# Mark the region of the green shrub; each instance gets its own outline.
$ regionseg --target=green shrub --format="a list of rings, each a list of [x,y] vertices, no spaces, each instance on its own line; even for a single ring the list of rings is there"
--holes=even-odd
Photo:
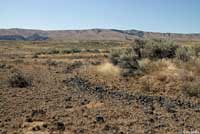
[[[177,53],[175,53],[178,46],[173,43],[173,42],[165,40],[142,40],[137,39],[134,44],[131,45],[137,55],[139,59],[144,58],[158,59],[169,58],[174,58],[176,54]]]
[[[177,47],[173,42],[165,41],[161,41],[157,42],[152,43],[154,44],[149,44],[151,45],[147,47],[150,48],[151,52],[150,58],[155,58],[159,59],[168,58],[174,58],[176,54],[176,51]]]
[[[113,49],[110,54],[109,57],[111,61],[114,65],[117,65],[119,61],[120,54],[122,53],[120,49]]]
[[[74,49],[66,49],[61,51],[62,54],[67,54],[74,53],[78,53],[82,52],[82,50],[77,48],[72,48]]]
[[[139,69],[140,69],[137,59],[137,55],[136,55],[134,50],[132,48],[128,48],[126,49],[121,49],[113,50],[110,55],[109,57],[110,57],[111,62],[115,65],[116,65],[123,69],[122,70],[121,75],[124,76],[129,76],[139,74]]]
[[[178,49],[177,47],[176,54],[176,58],[178,58],[180,60],[184,61],[188,61],[190,58],[190,56],[187,48],[185,47],[179,47]]]
[[[56,49],[51,49],[53,50],[48,50],[48,52],[46,53],[51,54],[59,54],[60,52],[60,51]]]
[[[80,53],[81,51],[81,49],[75,48],[71,49],[71,52],[74,53]]]

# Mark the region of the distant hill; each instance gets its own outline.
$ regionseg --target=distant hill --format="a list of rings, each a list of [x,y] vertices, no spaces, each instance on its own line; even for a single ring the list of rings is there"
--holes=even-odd
[[[9,35],[0,35],[0,40],[17,40],[32,41],[39,41],[48,40],[48,37],[41,36],[35,33],[36,34],[34,34],[30,36],[24,37],[26,36],[18,35],[13,35],[15,34]]]
[[[119,40],[117,41],[124,40],[132,40],[136,38],[159,38],[177,40],[185,40],[200,41],[200,34],[186,34],[168,33],[164,33],[148,32],[136,30],[127,30],[107,29],[98,29],[78,30],[53,30],[49,31],[39,30],[19,29],[15,28],[17,29],[0,29],[0,40],[45,40],[49,39],[54,40]]]

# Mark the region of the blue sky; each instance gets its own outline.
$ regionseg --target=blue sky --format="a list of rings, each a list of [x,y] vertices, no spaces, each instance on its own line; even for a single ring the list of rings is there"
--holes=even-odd
[[[200,0],[2,0],[0,6],[0,28],[17,28],[40,29],[47,29],[51,30],[60,29],[84,29],[97,28],[120,29],[135,29],[147,31],[169,32],[188,33],[200,33]]]

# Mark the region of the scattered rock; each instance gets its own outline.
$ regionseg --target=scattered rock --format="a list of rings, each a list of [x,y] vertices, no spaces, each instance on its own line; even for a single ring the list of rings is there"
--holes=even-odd
[[[118,127],[109,125],[108,124],[104,126],[103,131],[107,131],[107,132],[115,134],[116,133],[118,133],[119,129]],[[123,132],[120,132],[120,134],[123,134]]]
[[[46,123],[42,125],[43,128],[47,128],[48,126]]]
[[[100,123],[104,123],[105,121],[103,116],[96,116],[96,122]]]
[[[64,107],[67,109],[70,109],[74,107],[70,105],[68,105]]]
[[[81,105],[85,105],[90,103],[90,101],[86,99],[82,99],[80,102]]]
[[[84,134],[84,129],[80,128],[74,131],[76,132],[74,133],[79,134]]]
[[[65,99],[66,103],[67,101],[71,101],[72,97],[70,96],[68,97],[66,97]]]
[[[28,119],[27,117],[25,121],[28,122],[33,122],[32,118],[28,117]]]
[[[36,125],[38,126],[33,127],[32,129],[33,131],[37,131],[41,130],[40,126]]]
[[[47,114],[46,113],[46,111],[42,110],[33,110],[31,116],[33,117],[43,115]]]
[[[57,130],[64,131],[65,130],[65,126],[63,122],[57,122],[56,127],[57,125]]]

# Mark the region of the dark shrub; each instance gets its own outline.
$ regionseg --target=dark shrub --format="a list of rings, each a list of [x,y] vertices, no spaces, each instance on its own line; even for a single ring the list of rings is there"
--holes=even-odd
[[[81,49],[75,48],[71,50],[73,54],[74,53],[80,53],[82,51],[80,50]]]
[[[53,49],[51,50],[50,50],[46,53],[51,54],[59,54],[59,50]]]
[[[155,58],[159,59],[168,58],[173,58],[177,55],[176,54],[177,45],[173,44],[173,42],[165,41],[160,41],[158,42],[153,42],[152,46],[149,46],[151,51],[150,59],[151,58]]]
[[[160,59],[165,58],[173,58],[177,55],[176,54],[177,45],[170,41],[158,40],[146,40],[136,39],[134,44],[131,45],[137,55],[139,59],[144,58]]]
[[[98,49],[86,49],[85,52],[94,53],[100,53],[100,50]]]
[[[34,58],[38,58],[38,54],[36,53],[31,57]]]
[[[59,62],[51,60],[52,59],[48,59],[46,62],[47,65],[52,66],[56,66],[60,63]]]
[[[32,85],[32,80],[24,74],[22,72],[18,71],[16,72],[15,72],[9,76],[8,81],[10,86],[14,88],[16,87],[20,88],[24,88]]]
[[[0,69],[5,69],[6,68],[6,64],[1,64],[0,62]]]
[[[1,63],[0,64],[0,69],[8,69],[12,68],[12,66],[7,64]]]
[[[61,53],[64,54],[68,54],[72,53],[72,51],[68,49],[64,49],[66,50],[62,50]]]

